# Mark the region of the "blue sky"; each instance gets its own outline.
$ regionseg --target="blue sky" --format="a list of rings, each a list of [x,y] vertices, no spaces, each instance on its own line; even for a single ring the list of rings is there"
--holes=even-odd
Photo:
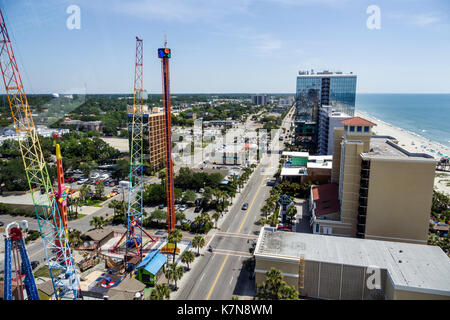
[[[450,71],[450,1],[445,0],[184,0],[107,0],[0,0],[0,4],[6,15],[8,26],[27,93],[82,92],[86,89],[88,93],[130,93],[133,89],[135,35],[144,39],[144,87],[151,93],[161,93],[161,77],[160,62],[156,55],[156,49],[164,44],[164,33],[172,50],[171,69],[172,93],[219,93],[234,92],[257,93],[294,93],[297,71],[302,69],[351,71],[358,74],[357,91],[361,93],[450,93],[449,75]],[[381,13],[381,29],[369,30],[365,24],[369,16],[366,12],[368,5],[378,5]],[[80,7],[81,29],[70,30],[65,26],[69,15],[66,10],[72,4]]]

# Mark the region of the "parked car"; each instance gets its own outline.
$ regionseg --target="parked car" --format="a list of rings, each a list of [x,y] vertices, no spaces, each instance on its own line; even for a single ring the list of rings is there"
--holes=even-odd
[[[87,183],[89,180],[90,179],[80,179],[77,184],[80,185]]]
[[[4,223],[0,221],[0,226],[4,226]]]
[[[201,211],[202,209],[202,207],[200,206],[196,206],[194,210],[195,213],[197,213]]]
[[[99,173],[93,173],[92,175],[91,173],[91,178],[94,179],[96,179],[100,177]]]
[[[115,188],[111,190],[113,191],[111,192],[118,193],[119,193],[119,189]]]
[[[247,210],[248,208],[248,203],[244,203],[242,207],[242,210]]]
[[[78,174],[82,174],[82,171],[79,169],[77,169],[73,171],[73,173]]]
[[[160,204],[158,207],[160,209],[162,209],[166,206],[164,204]]]
[[[199,193],[204,193],[205,192],[204,188],[200,188],[199,191]]]
[[[202,199],[201,198],[197,198],[195,201],[195,205],[197,206],[201,203]]]
[[[39,261],[31,261],[30,264],[32,268],[33,271],[40,263],[39,262]]]
[[[182,205],[179,207],[179,211],[183,211],[187,209],[189,207],[186,205]]]
[[[108,179],[109,177],[109,175],[108,174],[105,174],[101,175],[101,178],[104,179]]]

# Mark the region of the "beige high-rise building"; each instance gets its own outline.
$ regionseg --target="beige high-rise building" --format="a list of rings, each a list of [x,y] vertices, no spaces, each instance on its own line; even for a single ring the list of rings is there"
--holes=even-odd
[[[347,236],[378,240],[408,242],[422,244],[427,244],[428,224],[431,207],[436,161],[429,155],[409,152],[400,147],[394,137],[372,135],[371,129],[375,124],[358,117],[341,121],[344,127],[335,129],[333,162],[331,182],[337,187],[333,188],[327,185],[313,187],[311,191],[312,225],[314,233]],[[338,203],[338,207],[327,204],[328,203]]]
[[[165,115],[162,108],[152,108],[150,111],[147,105],[143,105],[143,115],[144,119],[143,123],[144,127],[144,140],[143,145],[144,161],[150,163],[152,169],[159,169],[165,167]],[[129,130],[131,130],[131,125],[132,117],[131,119],[132,106],[128,106]]]

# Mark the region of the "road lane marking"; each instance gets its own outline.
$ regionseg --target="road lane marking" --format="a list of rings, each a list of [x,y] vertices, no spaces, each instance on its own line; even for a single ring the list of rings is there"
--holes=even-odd
[[[230,255],[236,256],[238,257],[242,257],[251,258],[253,255],[249,253],[240,251],[233,251],[229,250],[215,249],[215,254]]]
[[[234,277],[235,276],[232,276],[229,283],[231,286],[232,281]]]
[[[224,260],[218,273],[208,294],[206,298],[206,300],[210,300],[209,299],[214,289],[218,279],[220,275],[221,274],[225,264],[228,259],[229,255],[227,255]]]
[[[216,236],[229,237],[234,237],[250,239],[258,239],[259,236],[258,235],[248,234],[228,233],[226,232],[220,232],[216,233]]]
[[[265,180],[266,179],[262,179],[262,180],[259,186],[251,203],[247,210],[247,211],[246,215],[245,215],[243,220],[237,233],[240,233],[243,226],[254,203]],[[269,166],[271,165],[272,161],[271,156],[269,159]]]

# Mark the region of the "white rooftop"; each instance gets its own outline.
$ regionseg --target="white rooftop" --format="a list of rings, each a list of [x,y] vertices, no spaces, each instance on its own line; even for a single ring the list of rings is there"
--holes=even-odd
[[[293,168],[289,168],[283,167],[280,174],[282,176],[296,176],[307,175],[307,172],[304,167],[302,168],[297,168],[299,167]]]
[[[282,155],[285,156],[301,157],[305,157],[307,158],[309,157],[309,153],[307,152],[293,152],[283,151]]]
[[[377,266],[382,269],[386,269],[394,288],[409,291],[424,292],[450,296],[450,259],[439,247],[435,246],[354,238],[290,232],[274,231],[274,228],[264,227],[260,233],[255,250],[255,256],[265,256],[298,261],[301,255],[308,261],[326,262],[367,267]]]

